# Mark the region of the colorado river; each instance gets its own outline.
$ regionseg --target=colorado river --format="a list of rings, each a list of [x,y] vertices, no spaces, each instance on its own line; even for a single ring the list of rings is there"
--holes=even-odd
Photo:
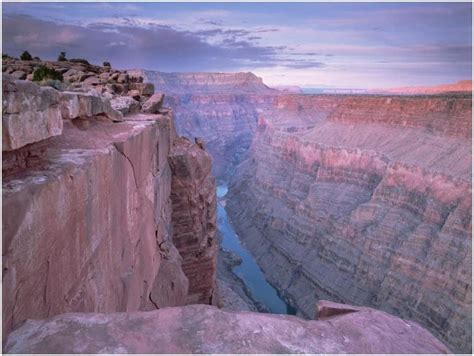
[[[221,244],[224,249],[232,252],[238,255],[242,260],[241,264],[233,268],[234,273],[241,278],[250,291],[253,299],[263,304],[271,313],[280,314],[295,314],[295,310],[279,297],[277,290],[270,285],[265,278],[263,273],[250,253],[243,247],[228,218],[225,208],[220,204],[218,204],[218,228],[222,235],[222,240]],[[227,186],[221,185],[217,187],[217,196],[220,201],[224,198],[228,190]]]

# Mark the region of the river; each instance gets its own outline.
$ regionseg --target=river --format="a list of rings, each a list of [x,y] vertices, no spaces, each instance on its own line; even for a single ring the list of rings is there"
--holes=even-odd
[[[290,314],[295,315],[296,310],[285,302],[278,294],[277,290],[269,284],[260,268],[250,253],[244,247],[241,243],[238,236],[229,220],[224,206],[218,203],[218,228],[222,236],[222,240],[221,244],[224,249],[232,252],[238,255],[242,260],[241,264],[233,268],[233,272],[243,281],[250,291],[253,299],[263,304],[271,313],[278,314]],[[219,202],[222,202],[228,190],[227,186],[220,184],[217,188],[217,195]]]

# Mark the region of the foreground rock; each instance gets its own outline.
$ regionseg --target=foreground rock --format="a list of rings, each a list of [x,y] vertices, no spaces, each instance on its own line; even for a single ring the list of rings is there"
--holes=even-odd
[[[356,308],[356,311],[315,321],[307,321],[290,316],[262,314],[249,312],[231,312],[223,311],[211,306],[195,305],[186,307],[168,308],[150,312],[103,314],[64,314],[48,320],[29,320],[9,336],[4,350],[8,353],[362,353],[449,353],[449,350],[429,333],[414,322],[402,320],[384,313],[367,308]],[[348,307],[343,304],[331,308]]]
[[[157,115],[138,114],[126,116],[120,123],[106,116],[114,112],[103,98],[81,93],[58,92],[51,88],[40,88],[33,83],[21,82],[13,92],[17,99],[5,100],[7,112],[23,114],[21,102],[32,103],[41,109],[50,103],[41,95],[46,91],[54,100],[59,120],[63,126],[62,134],[9,151],[4,151],[2,157],[2,238],[3,247],[2,296],[2,315],[4,336],[28,318],[45,318],[68,312],[112,312],[146,310],[181,305],[196,300],[195,295],[204,296],[198,301],[210,303],[214,288],[215,260],[215,243],[212,239],[215,232],[215,187],[210,171],[210,160],[206,152],[194,144],[180,145],[188,176],[183,178],[182,171],[171,166],[168,158],[176,138],[173,120],[169,109]],[[196,229],[179,236],[179,245],[192,247],[199,256],[183,256],[186,267],[196,260],[195,269],[206,274],[203,280],[201,273],[183,271],[183,260],[175,246],[173,232],[183,228],[183,222],[172,217],[183,210],[175,211],[171,198],[174,181],[184,181],[186,188],[175,192],[183,202],[195,201],[191,218]],[[209,257],[201,270],[198,263]],[[30,97],[29,89],[36,90]]]

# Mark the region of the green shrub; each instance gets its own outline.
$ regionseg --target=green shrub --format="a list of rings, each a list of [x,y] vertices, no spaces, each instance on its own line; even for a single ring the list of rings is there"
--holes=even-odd
[[[42,60],[37,56],[36,55],[33,59],[38,61]]]
[[[110,62],[103,62],[103,66],[106,67],[111,67],[111,66]]]
[[[60,53],[57,60],[60,61],[67,61],[66,54],[66,52],[60,52]]]
[[[70,59],[69,62],[77,63],[81,63],[86,65],[90,65],[90,64],[87,60],[78,58],[76,59],[75,57],[74,59]]]
[[[47,79],[63,81],[63,75],[59,72],[51,68],[49,68],[45,66],[40,66],[34,71],[33,76],[33,81],[42,81]]]
[[[14,58],[9,55],[5,53],[2,53],[2,60],[11,59],[12,59]]]
[[[32,57],[28,51],[25,51],[21,54],[20,59],[26,61],[32,60]]]

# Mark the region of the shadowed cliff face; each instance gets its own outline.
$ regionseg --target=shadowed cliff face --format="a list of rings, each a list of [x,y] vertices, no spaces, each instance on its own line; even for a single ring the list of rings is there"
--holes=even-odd
[[[455,350],[469,352],[471,348],[471,199],[470,127],[471,107],[469,96],[404,98],[362,97],[334,98],[335,107],[330,111],[327,97],[318,118],[318,104],[312,107],[316,117],[311,124],[309,117],[299,121],[285,119],[296,107],[304,113],[321,99],[304,98],[300,103],[297,97],[281,99],[275,115],[260,119],[248,159],[239,166],[230,188],[227,208],[238,232],[255,256],[270,281],[295,303],[301,315],[312,317],[316,300],[322,298],[376,307],[419,322],[447,342]]]

